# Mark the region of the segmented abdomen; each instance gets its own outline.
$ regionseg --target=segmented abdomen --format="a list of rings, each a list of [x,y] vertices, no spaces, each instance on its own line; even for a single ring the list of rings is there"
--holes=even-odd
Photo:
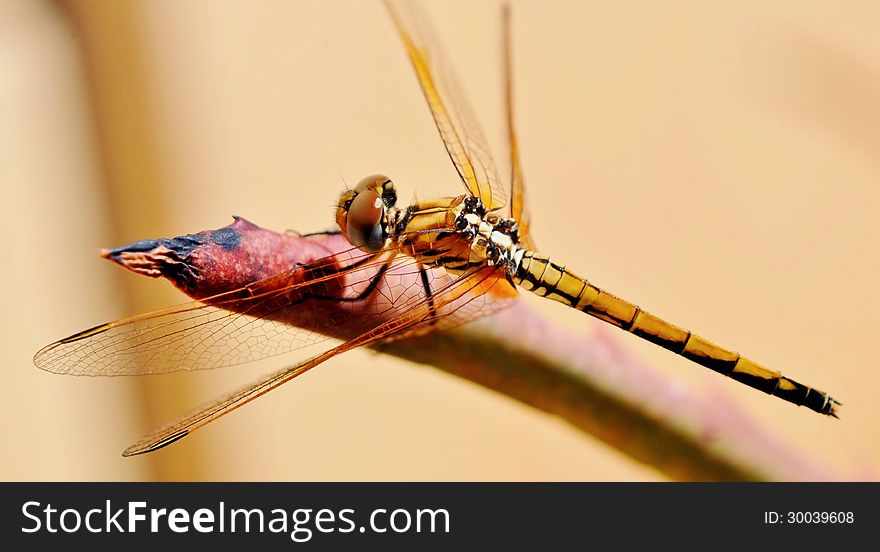
[[[526,250],[513,279],[516,284],[536,294],[565,304],[623,329],[695,362],[756,389],[823,414],[835,416],[838,402],[825,393],[785,377],[780,373],[766,368],[755,362],[649,313],[626,301],[591,284],[587,280],[544,257]]]

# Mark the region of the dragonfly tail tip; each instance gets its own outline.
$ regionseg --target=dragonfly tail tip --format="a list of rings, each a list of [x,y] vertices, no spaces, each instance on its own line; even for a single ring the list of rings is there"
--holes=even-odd
[[[828,405],[827,405],[825,414],[832,417],[836,419],[840,419],[839,412],[839,407],[842,406],[842,403],[834,399],[829,397]]]

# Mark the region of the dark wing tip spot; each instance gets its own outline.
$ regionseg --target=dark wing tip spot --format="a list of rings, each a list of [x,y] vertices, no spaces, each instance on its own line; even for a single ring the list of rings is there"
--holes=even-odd
[[[65,344],[77,341],[107,331],[111,327],[110,324],[104,323],[106,324],[101,324],[74,334],[58,341],[57,344]]]
[[[189,434],[189,430],[182,430],[161,440],[145,446],[141,443],[138,443],[127,448],[122,454],[123,457],[129,457],[152,452],[165,447],[183,438]]]

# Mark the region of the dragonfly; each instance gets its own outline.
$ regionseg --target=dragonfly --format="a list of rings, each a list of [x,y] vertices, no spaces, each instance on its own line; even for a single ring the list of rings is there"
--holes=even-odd
[[[237,365],[308,348],[334,337],[339,342],[213,401],[142,438],[123,452],[124,457],[151,452],[170,444],[340,354],[359,347],[444,329],[490,314],[510,305],[521,289],[581,311],[741,383],[817,413],[836,417],[840,403],[824,392],[798,382],[667,321],[603,289],[536,250],[525,195],[524,177],[513,118],[510,9],[503,6],[504,100],[509,151],[509,178],[503,183],[485,139],[426,18],[417,5],[403,0],[383,1],[413,69],[447,153],[464,188],[463,193],[397,207],[397,187],[386,175],[370,175],[342,194],[336,206],[336,222],[349,247],[341,252],[291,267],[241,287],[192,302],[99,325],[47,345],[35,354],[35,366],[53,373],[81,375],[136,375]]]

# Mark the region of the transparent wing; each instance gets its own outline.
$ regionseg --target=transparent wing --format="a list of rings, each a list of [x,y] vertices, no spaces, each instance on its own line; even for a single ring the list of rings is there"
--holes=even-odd
[[[436,38],[427,18],[419,11],[416,3],[400,0],[384,0],[404,44],[446,149],[468,191],[481,199],[488,210],[498,210],[505,206],[505,191],[483,134],[450,68],[446,62],[439,42]]]
[[[392,250],[368,255],[353,248],[220,295],[100,325],[51,344],[37,352],[33,361],[39,368],[53,373],[96,376],[135,375],[216,368],[255,361],[314,345],[328,338],[348,339],[380,324],[425,296],[415,259]]]
[[[503,8],[503,38],[506,114],[510,154],[511,172],[510,215],[518,222],[520,242],[526,248],[532,250],[536,249],[530,230],[530,216],[526,202],[524,181],[514,123],[513,108],[513,88],[511,31],[510,12],[509,5],[505,4]]]
[[[415,327],[387,336],[382,340],[388,342],[426,334],[433,331],[450,329],[472,320],[492,314],[510,305],[512,299],[516,298],[517,292],[515,286],[504,277],[493,277],[471,283],[470,293],[458,300],[443,306],[437,306],[429,319]],[[428,269],[427,279],[432,282],[431,289],[444,285],[451,280],[441,268]],[[433,297],[426,297],[426,302],[430,305]]]
[[[195,410],[176,421],[149,434],[124,451],[123,456],[129,456],[154,451],[176,441],[331,358],[354,348],[401,335],[409,335],[422,329],[437,326],[438,321],[462,321],[469,317],[479,316],[508,305],[516,293],[502,271],[492,266],[483,265],[475,268],[456,279],[444,279],[443,285],[434,290],[431,294],[397,311],[395,316],[350,340],[293,366],[275,372]],[[465,309],[467,305],[480,305],[478,309]],[[493,300],[485,301],[486,296],[491,296]]]

